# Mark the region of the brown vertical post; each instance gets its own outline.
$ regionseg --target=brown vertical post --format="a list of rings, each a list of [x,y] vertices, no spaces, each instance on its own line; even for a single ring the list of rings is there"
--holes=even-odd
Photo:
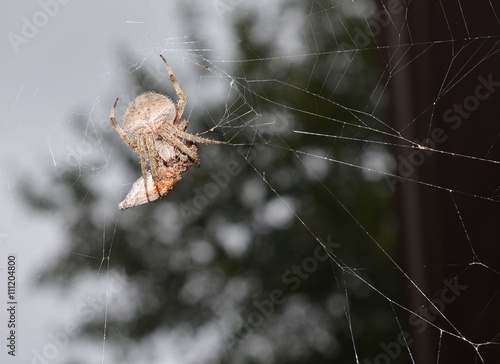
[[[500,276],[500,182],[500,165],[490,161],[500,161],[500,23],[497,18],[500,13],[500,5],[487,0],[449,2],[430,0],[418,0],[410,3],[410,7],[393,18],[397,27],[385,27],[384,41],[389,45],[388,56],[394,58],[385,64],[395,65],[390,77],[391,115],[392,125],[407,139],[441,151],[456,153],[456,155],[400,147],[394,148],[400,174],[406,178],[395,183],[401,227],[400,236],[405,271],[430,299],[438,298],[447,288],[446,282],[454,279],[462,287],[452,300],[443,306],[444,317],[429,316],[430,322],[445,330],[440,339],[440,330],[429,326],[425,328],[409,325],[413,341],[411,348],[416,363],[450,363],[481,362],[477,352],[462,337],[477,343],[494,341],[500,326]],[[409,283],[405,282],[407,297],[406,306],[418,313],[420,307],[429,307],[429,301]],[[491,345],[478,349],[484,363],[500,362],[500,349]],[[401,161],[408,161],[413,170],[404,169]],[[455,338],[448,332],[460,336]]]

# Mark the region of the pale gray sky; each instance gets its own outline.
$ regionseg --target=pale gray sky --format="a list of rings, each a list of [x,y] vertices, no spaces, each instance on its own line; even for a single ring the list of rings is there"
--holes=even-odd
[[[218,48],[221,57],[228,57],[232,47],[224,18],[219,16],[212,2],[190,1],[192,23],[186,20],[186,7],[181,7],[182,1],[112,2],[94,3],[71,1],[41,0],[41,1],[8,3],[0,16],[0,25],[2,57],[0,97],[0,199],[2,207],[0,211],[0,265],[3,283],[7,254],[16,254],[18,258],[18,294],[20,302],[18,356],[5,362],[5,349],[0,354],[2,363],[29,363],[33,356],[32,349],[41,350],[50,343],[49,336],[75,316],[75,307],[100,285],[98,276],[87,277],[87,283],[83,280],[73,296],[62,297],[51,290],[35,290],[38,272],[64,249],[64,221],[55,221],[55,217],[37,215],[22,204],[16,184],[20,178],[28,179],[29,184],[58,200],[65,197],[49,183],[55,175],[47,175],[47,170],[56,173],[54,163],[65,166],[68,151],[78,150],[85,133],[74,134],[69,125],[78,109],[87,118],[92,116],[92,122],[78,129],[94,126],[104,132],[110,132],[107,119],[114,97],[121,96],[124,107],[132,96],[126,86],[132,81],[127,77],[133,69],[124,69],[120,52],[128,50],[154,72],[168,81],[158,55],[162,50],[182,82],[190,102],[197,94],[198,76],[189,77],[190,69],[200,69],[183,58],[183,49],[195,47],[190,36],[203,34],[209,47]],[[105,163],[104,155],[95,147],[90,156],[97,166]],[[94,350],[85,354],[91,362],[100,362],[102,353]],[[70,350],[61,350],[53,360],[57,361],[71,357]],[[6,321],[5,310],[1,309],[0,317],[3,326]],[[174,354],[176,349],[174,345],[167,350]],[[3,327],[2,338],[6,331]]]
[[[37,214],[22,203],[17,184],[21,178],[36,190],[64,203],[64,193],[50,184],[59,169],[74,163],[69,157],[76,153],[97,167],[105,165],[107,156],[96,146],[81,145],[86,129],[94,128],[103,133],[115,132],[109,128],[108,116],[115,97],[121,97],[121,110],[134,95],[134,91],[127,88],[131,83],[130,73],[140,67],[145,67],[162,82],[168,82],[167,74],[158,56],[161,52],[168,59],[188,98],[188,111],[198,103],[215,102],[227,96],[228,83],[214,81],[208,92],[200,91],[200,68],[190,56],[203,52],[194,40],[203,39],[202,48],[210,48],[210,59],[231,60],[235,57],[236,41],[230,31],[231,19],[249,12],[263,14],[262,20],[274,26],[271,16],[276,16],[282,1],[245,3],[241,1],[224,2],[216,0],[124,2],[116,1],[97,3],[56,0],[42,0],[30,2],[10,2],[2,12],[0,25],[2,57],[0,97],[0,199],[2,207],[0,211],[0,269],[5,269],[7,254],[16,254],[18,259],[18,294],[21,310],[17,317],[20,321],[17,357],[8,359],[7,363],[28,363],[42,350],[50,346],[50,335],[75,318],[75,308],[102,287],[104,277],[83,277],[73,295],[63,297],[56,291],[35,289],[39,272],[65,249],[64,232],[68,221],[57,221],[54,216]],[[119,198],[127,187],[134,177],[125,175],[110,163],[109,170],[98,181],[103,189],[107,188]],[[172,338],[172,345],[166,345],[167,338],[161,338],[162,345],[150,350],[166,351],[180,362],[197,362]],[[56,352],[54,362],[70,358],[86,347],[80,342],[76,348],[70,342],[68,348]],[[90,350],[81,355],[91,362],[101,362],[102,351]],[[124,68],[126,55],[123,51],[129,52],[141,63]],[[200,348],[213,336],[208,328],[205,337],[196,338]],[[139,354],[134,363],[162,361],[164,357],[144,359]],[[83,116],[84,124],[74,128],[77,111]],[[113,348],[108,346],[105,358],[112,357]],[[297,51],[300,43],[289,41],[289,45]],[[6,322],[5,310],[1,309],[0,322]],[[298,27],[290,27],[289,33],[297,33]],[[110,214],[117,214],[116,206],[111,206]],[[2,348],[0,355],[4,363],[5,352]],[[289,47],[282,44],[280,52]],[[210,351],[213,344],[203,350]],[[4,271],[0,271],[4,283]]]

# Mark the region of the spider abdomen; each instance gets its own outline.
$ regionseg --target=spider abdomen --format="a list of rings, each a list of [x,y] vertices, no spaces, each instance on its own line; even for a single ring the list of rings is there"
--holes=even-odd
[[[124,118],[124,126],[127,133],[138,135],[142,135],[158,129],[162,124],[167,123],[173,124],[176,114],[176,107],[172,100],[168,96],[153,92],[145,92],[134,99],[127,108]]]

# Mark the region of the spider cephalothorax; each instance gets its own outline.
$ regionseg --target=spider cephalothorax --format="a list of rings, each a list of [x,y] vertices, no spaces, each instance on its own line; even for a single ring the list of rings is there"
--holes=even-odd
[[[130,192],[118,207],[122,210],[137,205],[153,201],[167,194],[177,181],[181,179],[181,174],[190,168],[194,163],[200,163],[195,143],[216,144],[223,144],[225,143],[201,137],[199,134],[190,134],[186,132],[188,120],[180,120],[186,104],[186,99],[170,67],[162,55],[161,57],[166,66],[179,99],[177,106],[167,96],[153,92],[146,92],[134,99],[127,109],[124,118],[124,131],[118,124],[115,118],[115,109],[118,99],[114,103],[110,117],[110,121],[124,142],[139,154],[142,174],[141,178],[135,182]]]

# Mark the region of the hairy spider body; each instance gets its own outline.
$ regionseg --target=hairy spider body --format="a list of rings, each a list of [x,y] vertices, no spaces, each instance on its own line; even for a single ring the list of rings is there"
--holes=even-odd
[[[124,142],[130,146],[140,157],[142,176],[133,186],[126,198],[120,205],[120,209],[124,209],[155,200],[164,196],[181,178],[181,174],[190,168],[194,164],[200,161],[195,143],[216,144],[224,144],[226,143],[201,137],[197,134],[190,134],[185,131],[190,123],[186,120],[180,121],[186,104],[186,99],[170,67],[165,59],[161,56],[166,66],[179,99],[176,106],[169,97],[155,92],[146,92],[135,98],[127,108],[124,118],[124,130],[119,126],[115,118],[115,110],[118,100],[114,103],[110,116],[110,121]],[[138,186],[142,183],[142,187]]]

